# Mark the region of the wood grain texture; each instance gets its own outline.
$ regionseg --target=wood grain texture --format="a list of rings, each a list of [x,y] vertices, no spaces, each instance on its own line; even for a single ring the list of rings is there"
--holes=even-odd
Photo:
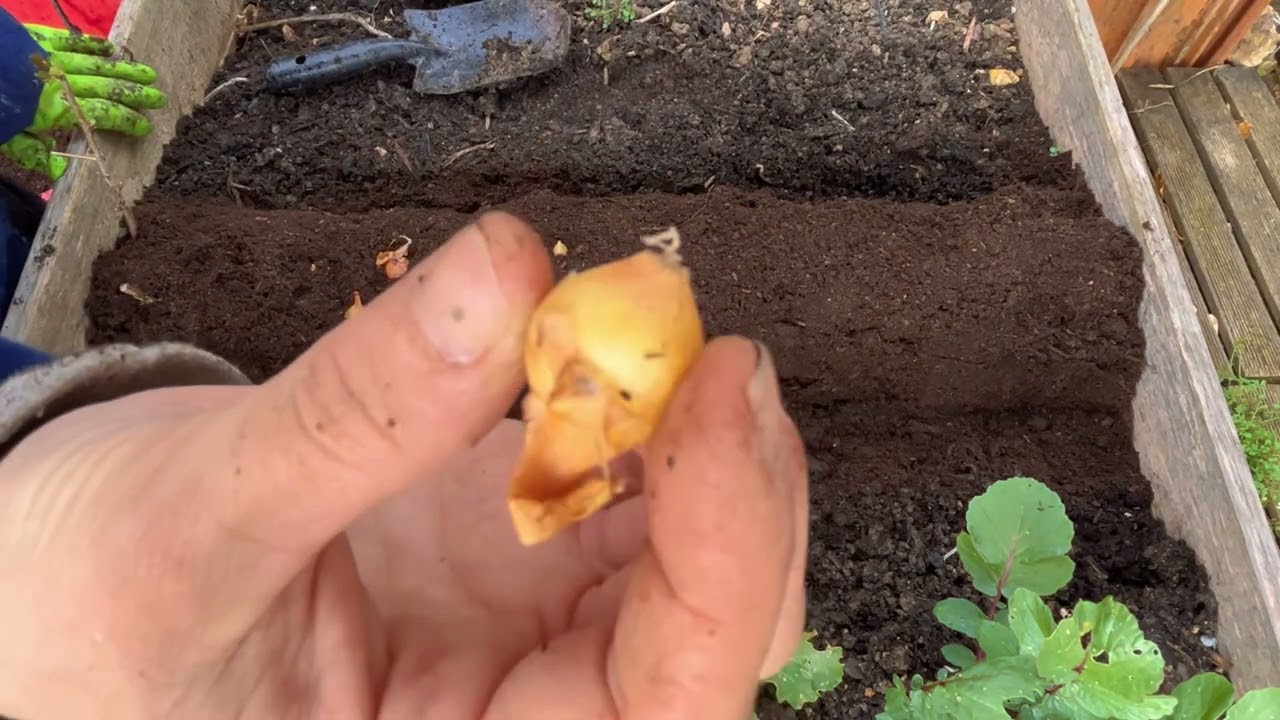
[[[1206,19],[1223,0],[1170,0],[1161,6],[1143,34],[1135,40],[1132,48],[1123,59],[1123,67],[1163,67],[1192,39]]]
[[[1103,47],[1109,60],[1117,57],[1126,41],[1139,25],[1144,12],[1150,14],[1163,0],[1144,0],[1136,2],[1116,2],[1112,0],[1089,0],[1089,6],[1100,36]]]
[[[1181,44],[1168,55],[1164,64],[1168,66],[1200,67],[1199,60],[1210,52],[1223,36],[1231,30],[1230,21],[1241,13],[1241,9],[1246,0],[1213,0],[1195,26],[1190,31]]]
[[[1265,82],[1254,69],[1230,67],[1216,70],[1212,73],[1238,124],[1242,122],[1247,124],[1247,136],[1245,140],[1275,202],[1280,205],[1280,111]]]
[[[1212,43],[1201,49],[1194,59],[1194,66],[1199,67],[1210,67],[1224,64],[1235,51],[1253,26],[1265,12],[1269,11],[1271,0],[1240,0],[1235,12],[1213,37]]]
[[[1205,303],[1218,322],[1219,333],[1243,376],[1267,380],[1280,380],[1280,334],[1271,315],[1194,144],[1160,72],[1152,69],[1128,69],[1116,74],[1136,134],[1152,172],[1158,177],[1156,192],[1168,210],[1177,236],[1194,272],[1194,282],[1203,290]]]
[[[1174,242],[1179,264],[1187,283],[1196,311],[1197,319],[1209,350],[1215,372],[1219,377],[1227,377],[1234,372],[1222,334],[1222,324],[1209,309],[1204,297],[1204,293],[1198,281],[1186,253],[1184,243]],[[1165,207],[1166,226],[1173,227],[1173,222]]]
[[[1187,540],[1208,572],[1219,606],[1219,643],[1233,665],[1231,675],[1238,691],[1280,685],[1280,554],[1259,503],[1206,344],[1201,340],[1193,302],[1150,176],[1084,0],[1045,0],[1020,4],[1015,15],[1026,69],[1039,111],[1059,147],[1067,148],[1083,170],[1105,214],[1136,236],[1144,250],[1145,288],[1140,317],[1146,340],[1146,366],[1133,403],[1133,433],[1143,472],[1153,486],[1154,508],[1174,536]]]
[[[1221,64],[1235,49],[1253,24],[1268,7],[1268,0],[1090,0],[1091,12],[1113,70],[1130,67],[1161,68],[1170,66],[1203,67]]]
[[[1167,82],[1173,85],[1172,95],[1228,220],[1273,317],[1280,318],[1280,207],[1276,204],[1224,98],[1211,72],[1175,68],[1164,71]]]
[[[116,195],[102,177],[99,167],[92,160],[74,160],[55,187],[0,335],[61,355],[84,347],[87,320],[83,305],[87,299],[93,263],[100,254],[114,245],[121,231],[122,214]],[[165,145],[173,137],[178,120],[190,113],[204,97],[208,82],[221,62],[241,4],[240,0],[201,0],[197,2],[171,2],[167,0],[125,0],[119,9],[110,39],[159,71],[157,86],[169,96],[167,108],[149,113],[155,130],[148,138],[136,139],[100,132],[96,138],[104,156],[100,161],[122,187],[127,204],[136,202],[153,179]],[[67,151],[74,155],[89,155],[85,139],[78,137]]]

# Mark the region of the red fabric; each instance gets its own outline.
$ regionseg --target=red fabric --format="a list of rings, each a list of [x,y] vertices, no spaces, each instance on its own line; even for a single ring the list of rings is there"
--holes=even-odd
[[[99,37],[105,37],[109,34],[121,0],[60,0],[60,4],[70,21],[86,34]],[[64,23],[59,16],[51,0],[0,0],[0,5],[23,24],[35,24],[56,27],[64,27]]]

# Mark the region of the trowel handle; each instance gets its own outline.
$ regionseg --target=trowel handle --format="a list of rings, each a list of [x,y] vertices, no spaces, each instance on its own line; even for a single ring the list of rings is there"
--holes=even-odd
[[[382,65],[394,62],[406,62],[418,59],[431,52],[431,48],[423,43],[389,38],[363,40],[319,49],[313,52],[296,54],[276,60],[266,68],[266,89],[273,91],[326,85],[353,77]]]

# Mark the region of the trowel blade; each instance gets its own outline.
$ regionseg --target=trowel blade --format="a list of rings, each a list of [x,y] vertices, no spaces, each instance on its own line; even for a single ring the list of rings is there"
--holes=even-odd
[[[413,87],[418,93],[452,94],[485,87],[549,71],[561,65],[568,51],[571,24],[569,14],[553,0],[481,0],[439,10],[405,10],[404,15],[413,39],[431,45],[437,52],[427,53],[419,60]]]

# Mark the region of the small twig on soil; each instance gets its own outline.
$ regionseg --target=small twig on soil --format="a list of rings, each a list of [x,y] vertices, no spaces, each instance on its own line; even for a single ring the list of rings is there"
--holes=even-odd
[[[360,25],[370,33],[378,37],[391,38],[392,35],[380,29],[358,14],[349,12],[294,17],[254,23],[238,29],[236,34],[247,34],[261,30],[273,28],[292,23],[323,22],[347,22]]]
[[[250,82],[247,77],[240,76],[234,77],[220,84],[207,93],[202,102],[207,103],[213,98],[227,89],[235,85]]]
[[[48,64],[42,71],[49,77],[57,80],[64,100],[73,111],[80,129],[86,140],[95,162],[101,173],[104,180],[116,195],[116,200],[131,238],[137,236],[137,222],[125,199],[123,189],[109,173],[103,161],[103,154],[97,143],[94,127],[85,114],[76,97],[64,72]]]
[[[971,20],[965,35],[962,50],[966,55],[969,51],[972,43],[976,36],[977,28],[977,16],[975,15]]]
[[[496,141],[490,141],[468,147],[454,153],[442,164],[441,169],[446,168],[467,155],[475,151],[491,149],[495,147]]]
[[[831,115],[848,129],[848,130],[853,131],[855,130],[854,126],[844,117],[840,113],[834,109],[831,110]]]
[[[675,6],[679,4],[681,0],[673,0],[665,5],[641,18],[634,21],[634,24],[638,24],[645,23],[672,10]]]
[[[882,34],[888,32],[888,24],[886,11],[883,4],[884,0],[873,0],[873,4],[876,12],[878,21]]]

